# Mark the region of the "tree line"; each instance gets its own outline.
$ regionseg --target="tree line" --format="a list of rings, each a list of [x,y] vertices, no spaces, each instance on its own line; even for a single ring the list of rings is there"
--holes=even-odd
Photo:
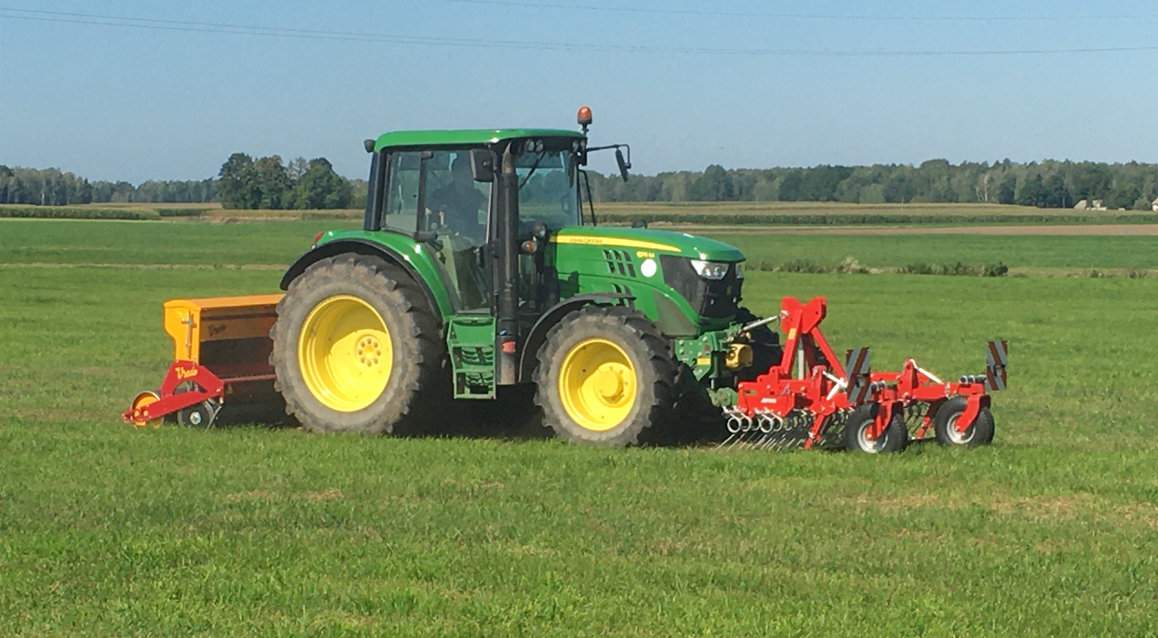
[[[278,154],[257,159],[243,153],[233,153],[221,167],[217,180],[218,197],[223,207],[238,209],[339,209],[365,205],[364,180],[351,181],[337,174],[328,159],[318,158],[307,161],[303,158],[295,159],[286,164]]]
[[[56,168],[37,169],[0,165],[0,204],[23,204],[56,206],[97,203],[221,203],[224,208],[262,209],[333,209],[365,206],[366,184],[364,180],[349,180],[337,174],[326,158],[308,160],[298,158],[286,163],[277,155],[255,159],[243,153],[234,153],[223,164],[216,178],[197,180],[150,180],[137,185],[124,181],[92,181]]]
[[[216,201],[216,179],[195,180],[153,180],[134,185],[125,181],[91,181],[58,169],[33,169],[0,165],[0,204],[64,205],[98,203],[129,203],[133,202],[156,203],[200,203]]]
[[[1070,208],[1081,200],[1102,200],[1107,208],[1149,210],[1158,193],[1158,164],[1054,161],[1019,163],[1010,161],[949,163],[945,160],[930,160],[919,165],[819,166],[804,168],[729,169],[712,164],[703,171],[683,171],[634,176],[627,183],[612,175],[590,174],[596,201],[705,202],[798,202],[899,203],[944,202],[1016,204],[1046,208]],[[233,153],[222,166],[216,178],[197,180],[154,180],[135,185],[122,181],[91,181],[61,170],[0,166],[0,204],[65,205],[95,203],[201,203],[218,202],[228,208],[314,209],[363,207],[366,195],[365,180],[350,180],[337,174],[328,160],[298,158],[286,163],[277,155],[255,159],[243,153]]]
[[[1016,163],[1007,159],[991,163],[964,162],[956,164],[940,159],[927,161],[917,166],[898,164],[862,166],[819,166],[807,168],[728,169],[712,164],[701,172],[685,171],[660,173],[654,176],[634,176],[626,184],[617,176],[591,175],[593,196],[598,201],[710,202],[747,201],[881,203],[988,203],[1015,204],[1045,208],[1070,208],[1082,200],[1102,200],[1107,208],[1149,210],[1158,193],[1158,164],[1055,161]]]

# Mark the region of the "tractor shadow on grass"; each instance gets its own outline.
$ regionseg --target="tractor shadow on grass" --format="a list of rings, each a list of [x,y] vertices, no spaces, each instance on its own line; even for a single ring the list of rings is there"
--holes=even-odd
[[[517,386],[500,389],[496,400],[482,401],[456,400],[447,410],[445,417],[428,432],[417,435],[426,438],[460,438],[517,441],[545,440],[555,438],[554,432],[542,423],[542,412],[534,403],[534,386]],[[683,409],[678,404],[660,428],[646,430],[640,443],[649,446],[676,447],[700,447],[718,444],[726,437],[724,417],[717,410],[710,411]]]
[[[501,389],[496,400],[456,400],[448,402],[436,423],[431,423],[424,432],[395,432],[396,436],[427,439],[478,439],[512,441],[548,440],[555,438],[554,432],[542,423],[542,412],[534,403],[534,387],[515,386]],[[710,410],[694,409],[677,404],[669,418],[658,429],[645,431],[640,444],[648,446],[673,447],[701,447],[717,445],[727,437],[723,416]],[[232,403],[226,405],[213,422],[212,429],[226,429],[244,427],[261,427],[273,429],[300,429],[302,425],[292,416],[286,414],[284,401],[279,399],[273,402],[254,404]],[[177,425],[174,418],[169,420],[173,426]]]

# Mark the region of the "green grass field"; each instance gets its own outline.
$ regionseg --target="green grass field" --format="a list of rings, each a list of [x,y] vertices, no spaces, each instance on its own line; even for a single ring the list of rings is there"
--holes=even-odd
[[[172,350],[161,330],[160,302],[169,297],[272,291],[285,264],[303,251],[326,222],[251,223],[0,221],[0,607],[0,635],[646,635],[995,635],[1153,635],[1158,632],[1158,439],[1152,412],[1158,404],[1158,336],[1153,327],[1158,278],[1011,277],[993,278],[751,273],[745,295],[756,311],[773,311],[780,295],[829,296],[827,334],[838,348],[872,344],[876,366],[898,365],[907,354],[945,375],[981,370],[985,339],[1002,335],[1011,341],[1010,390],[995,397],[998,438],[990,449],[946,450],[924,444],[887,459],[840,453],[722,452],[703,447],[596,450],[543,441],[322,437],[288,429],[132,430],[117,417],[134,392],[157,384]],[[1158,257],[1151,237],[786,237],[760,235],[737,238],[751,258],[853,256],[868,265],[902,265],[909,260],[980,263],[1001,259],[1014,268],[1155,268]]]
[[[306,250],[319,230],[360,226],[360,220],[318,220],[309,221],[208,223],[172,221],[124,222],[77,220],[0,220],[0,264],[66,265],[71,264],[248,267],[256,265],[279,269]],[[833,266],[849,256],[870,267],[889,268],[918,262],[948,264],[959,261],[971,264],[986,264],[1001,261],[1017,269],[1065,274],[1088,269],[1158,269],[1158,243],[1153,236],[1100,237],[1096,236],[1043,236],[1027,235],[987,236],[964,234],[863,236],[855,235],[778,235],[773,232],[757,234],[723,231],[712,234],[743,249],[752,267],[775,266],[802,259]]]

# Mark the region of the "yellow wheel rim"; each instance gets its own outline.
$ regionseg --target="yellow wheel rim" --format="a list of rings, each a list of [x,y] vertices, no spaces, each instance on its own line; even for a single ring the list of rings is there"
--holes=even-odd
[[[393,365],[393,348],[390,332],[380,314],[364,300],[347,294],[324,299],[310,312],[303,326],[298,346],[299,365],[306,385],[314,397],[328,408],[341,412],[354,412],[367,408],[381,396],[389,381]]]
[[[150,391],[145,391],[138,394],[133,400],[131,404],[132,418],[132,425],[139,430],[147,427],[151,423],[138,414],[140,410],[159,401],[160,397],[157,393]],[[160,419],[153,419],[156,425],[160,425]]]
[[[598,432],[605,432],[622,424],[630,414],[638,393],[638,382],[635,368],[626,352],[618,345],[607,340],[595,338],[583,341],[575,345],[567,354],[563,362],[558,384],[559,393],[568,416],[585,429]]]

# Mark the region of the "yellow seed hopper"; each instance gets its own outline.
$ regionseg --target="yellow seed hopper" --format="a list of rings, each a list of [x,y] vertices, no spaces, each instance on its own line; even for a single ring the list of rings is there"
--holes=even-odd
[[[122,417],[139,428],[159,424],[163,418],[175,414],[178,422],[189,426],[210,427],[215,421],[224,404],[228,403],[232,413],[235,406],[257,408],[264,413],[280,402],[273,386],[274,373],[269,361],[272,345],[269,332],[276,318],[276,306],[282,294],[171,300],[164,303],[164,330],[174,341],[174,360],[159,390],[140,392]]]

